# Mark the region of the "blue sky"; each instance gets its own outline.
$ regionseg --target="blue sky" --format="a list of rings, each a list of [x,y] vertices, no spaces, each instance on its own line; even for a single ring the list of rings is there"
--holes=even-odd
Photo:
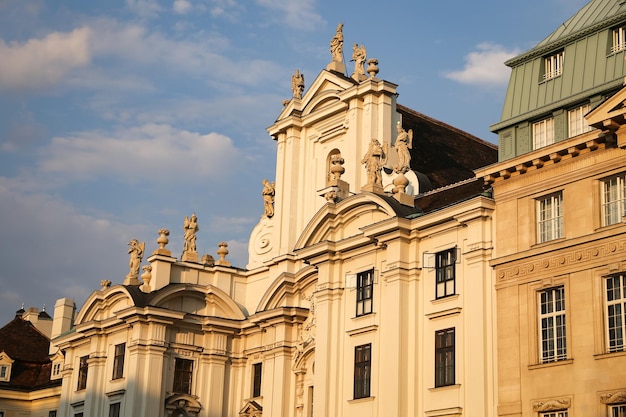
[[[22,303],[52,312],[56,298],[73,297],[79,306],[104,278],[120,284],[128,271],[127,244],[133,237],[145,242],[148,255],[156,248],[157,229],[164,227],[171,231],[169,248],[180,257],[184,217],[195,212],[199,221],[198,252],[216,255],[218,241],[228,241],[231,263],[244,268],[247,262],[247,237],[263,212],[261,179],[274,179],[275,144],[266,131],[280,113],[282,100],[291,97],[290,76],[296,68],[304,74],[307,87],[331,60],[328,45],[338,23],[343,21],[346,52],[353,43],[365,44],[369,58],[379,58],[379,77],[398,84],[399,103],[495,143],[488,126],[498,122],[509,73],[503,61],[534,46],[585,4],[586,0],[466,1],[401,0],[346,2],[319,0],[0,0],[0,239],[0,326],[10,320]]]

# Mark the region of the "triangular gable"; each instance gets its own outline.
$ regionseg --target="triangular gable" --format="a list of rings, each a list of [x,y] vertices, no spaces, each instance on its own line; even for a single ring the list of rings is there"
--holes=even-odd
[[[323,102],[329,100],[333,97],[337,100],[337,94],[355,85],[353,80],[332,71],[322,70],[307,90],[302,99],[291,99],[283,109],[277,120],[281,120],[295,113],[300,114],[309,114]]]
[[[239,414],[241,416],[250,416],[250,417],[254,416],[261,415],[263,409],[262,406],[255,401],[253,400],[248,400],[240,411]]]
[[[626,105],[626,87],[623,88],[610,97],[585,116],[586,119],[589,125],[602,130],[616,130],[617,128],[625,123]]]

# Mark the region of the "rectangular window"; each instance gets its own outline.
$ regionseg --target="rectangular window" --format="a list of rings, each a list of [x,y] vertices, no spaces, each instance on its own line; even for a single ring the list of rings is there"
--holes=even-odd
[[[10,369],[8,365],[0,365],[0,381],[9,381],[9,376]]]
[[[438,331],[435,334],[435,387],[447,386],[455,384],[455,327]]]
[[[52,377],[56,377],[60,375],[62,363],[60,362],[55,362],[54,364],[53,362],[52,373]]]
[[[612,224],[616,224],[621,222],[626,214],[626,174],[623,173],[616,176],[606,179],[601,182],[602,186],[602,225],[607,226]]]
[[[533,124],[533,149],[538,149],[554,143],[554,118],[548,118]]]
[[[373,311],[373,283],[374,269],[358,273],[356,279],[356,316],[360,316],[372,313]]]
[[[543,79],[548,80],[559,76],[562,74],[564,51],[559,52],[544,58],[544,65],[545,69]]]
[[[622,26],[613,30],[613,41],[611,49],[612,53],[618,52],[626,49],[626,26]]]
[[[436,299],[456,294],[455,293],[455,267],[457,251],[457,248],[453,248],[448,250],[443,251],[436,254],[435,262],[436,278]]]
[[[118,402],[116,403],[114,403],[110,404],[109,411],[109,417],[119,417],[120,415],[120,403]]]
[[[78,377],[78,381],[77,390],[81,390],[86,389],[87,384],[88,366],[87,359],[88,361],[88,356],[84,356],[80,358],[79,362]]]
[[[544,363],[567,359],[566,342],[566,322],[565,309],[564,286],[548,289],[539,292],[538,296],[539,306],[538,316],[539,338],[539,351],[541,363]]]
[[[354,373],[354,399],[370,397],[371,369],[371,344],[355,346]]]
[[[175,361],[174,379],[173,390],[174,393],[187,394],[191,394],[192,375],[193,369],[193,361],[191,360],[176,358]]]
[[[609,406],[609,417],[626,417],[626,404],[617,404],[619,405],[615,405]]]
[[[607,314],[606,318],[607,334],[607,352],[624,351],[624,338],[626,318],[626,274],[619,274],[605,278],[606,292],[606,308]]]
[[[562,193],[558,193],[543,197],[536,200],[537,222],[537,243],[540,243],[563,237],[563,220],[562,197]]]
[[[568,117],[569,137],[573,137],[592,130],[584,116],[584,115],[588,113],[590,109],[590,104],[586,104],[579,107],[568,112]]]
[[[262,363],[257,363],[253,365],[253,397],[260,397],[261,395],[262,377]]]
[[[540,414],[541,417],[568,417],[568,411],[564,410],[562,411],[554,411]]]
[[[83,412],[78,412],[80,413],[76,413],[75,412],[74,417],[83,417]]]
[[[49,411],[49,416],[47,417],[57,417],[57,410],[51,410],[53,411]]]
[[[125,354],[125,343],[115,345],[112,379],[118,379],[123,377],[124,362]]]

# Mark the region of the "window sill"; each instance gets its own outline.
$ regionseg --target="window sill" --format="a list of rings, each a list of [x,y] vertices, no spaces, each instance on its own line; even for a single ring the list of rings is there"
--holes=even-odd
[[[568,358],[568,359],[552,361],[553,362],[548,362],[530,365],[528,365],[528,369],[531,370],[547,368],[556,366],[567,365],[572,364],[574,360],[572,358]]]
[[[617,357],[626,356],[626,350],[624,351],[608,352],[594,355],[594,359],[597,360],[608,359]]]
[[[375,316],[375,313],[373,312],[369,313],[368,313],[360,315],[355,316],[350,319],[354,320],[359,320]]]
[[[560,237],[549,240],[531,245],[531,249],[545,247],[558,242],[565,241],[566,239],[566,237],[562,236],[564,237]]]
[[[453,385],[449,385],[437,387],[428,388],[429,391],[432,392],[446,391],[449,390],[460,389],[461,385],[462,384],[451,384]]]
[[[431,300],[432,305],[433,304],[438,304],[453,301],[458,299],[459,298],[459,294],[453,294],[451,295],[450,295],[438,298]]]
[[[352,399],[346,401],[350,404],[351,404],[367,402],[370,402],[375,400],[375,397],[373,396],[368,396],[370,397],[365,397],[356,399]]]

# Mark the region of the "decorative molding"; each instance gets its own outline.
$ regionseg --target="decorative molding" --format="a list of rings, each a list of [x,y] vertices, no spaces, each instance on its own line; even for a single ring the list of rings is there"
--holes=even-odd
[[[573,265],[612,255],[619,252],[623,253],[626,249],[626,239],[621,240],[609,242],[581,249],[579,247],[566,252],[560,252],[555,255],[551,255],[529,262],[517,264],[511,267],[501,269],[497,271],[497,281],[504,281],[528,277],[543,272],[547,272],[559,269],[559,273],[563,273],[563,269]]]
[[[619,404],[626,403],[626,390],[617,391],[608,393],[601,394],[600,399],[601,403],[609,405]]]
[[[534,401],[532,403],[533,412],[545,412],[563,410],[569,409],[571,406],[571,398],[567,397],[564,398],[554,399]]]
[[[442,318],[450,316],[457,315],[461,313],[462,309],[461,307],[455,307],[440,311],[425,314],[426,317],[431,320],[436,319]]]

